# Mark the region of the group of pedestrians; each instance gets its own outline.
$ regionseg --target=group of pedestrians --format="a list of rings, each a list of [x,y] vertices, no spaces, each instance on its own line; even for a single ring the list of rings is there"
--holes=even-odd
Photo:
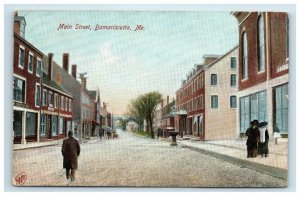
[[[247,148],[247,158],[253,158],[259,156],[257,155],[261,155],[261,157],[268,157],[269,151],[268,145],[269,139],[269,134],[267,128],[268,123],[266,122],[259,122],[258,120],[254,120],[250,122],[251,127],[247,129],[246,133],[247,139],[247,144],[246,142]]]

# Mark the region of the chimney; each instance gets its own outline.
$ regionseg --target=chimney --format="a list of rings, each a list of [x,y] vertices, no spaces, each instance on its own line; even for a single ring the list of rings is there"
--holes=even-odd
[[[103,107],[106,111],[106,105],[104,101],[103,103]]]
[[[69,53],[63,53],[63,66],[64,70],[68,71],[67,72],[68,74],[69,62]]]
[[[167,96],[167,106],[169,103],[169,96]]]
[[[163,98],[161,101],[161,108],[163,108]]]
[[[25,38],[25,32],[26,22],[24,17],[22,16],[18,16],[18,12],[16,12],[14,18],[14,33],[18,34],[19,35],[24,38]]]
[[[72,75],[76,80],[77,70],[77,65],[73,64],[75,65],[72,65]]]
[[[84,76],[82,79],[82,84],[85,89],[86,87],[86,78]]]
[[[53,80],[53,53],[49,53],[48,56],[48,80],[51,81]]]

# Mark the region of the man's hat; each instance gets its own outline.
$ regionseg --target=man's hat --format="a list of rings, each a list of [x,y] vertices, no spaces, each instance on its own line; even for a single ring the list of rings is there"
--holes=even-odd
[[[260,122],[258,125],[258,127],[263,127],[269,124],[266,122]]]
[[[68,136],[71,137],[73,136],[73,132],[71,131],[72,130],[68,131]]]
[[[251,125],[255,124],[259,124],[259,121],[258,120],[254,120],[250,122]]]

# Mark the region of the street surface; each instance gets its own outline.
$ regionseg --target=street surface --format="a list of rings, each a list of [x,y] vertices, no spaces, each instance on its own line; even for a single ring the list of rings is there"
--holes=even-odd
[[[287,187],[287,181],[237,165],[232,164],[211,156],[202,154],[180,146],[171,147],[169,142],[135,136],[129,133],[118,130],[119,139],[103,140],[93,140],[87,143],[81,144],[81,152],[78,162],[78,169],[76,172],[76,179],[73,183],[65,178],[65,169],[63,169],[63,158],[61,154],[61,145],[35,148],[14,151],[13,158],[13,178],[24,171],[27,175],[27,179],[24,185],[27,186],[142,186],[165,187]]]

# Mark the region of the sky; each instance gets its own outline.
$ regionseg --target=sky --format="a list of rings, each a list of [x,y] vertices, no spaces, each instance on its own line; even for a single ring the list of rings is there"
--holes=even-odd
[[[165,97],[175,98],[175,92],[180,88],[182,79],[186,79],[186,75],[191,71],[195,64],[201,63],[203,55],[208,54],[223,55],[238,44],[238,22],[229,12],[189,12],[129,11],[19,11],[19,16],[24,16],[26,21],[26,29],[25,38],[45,54],[53,53],[55,62],[62,66],[62,53],[70,53],[69,70],[72,64],[76,64],[78,73],[87,72],[87,86],[89,90],[100,88],[101,100],[108,103],[108,109],[114,114],[120,114],[125,113],[130,100],[136,98],[138,95],[152,91],[158,91]],[[94,30],[97,24],[101,26],[129,26],[131,31],[119,30]],[[83,30],[75,29],[77,24],[86,26],[90,25],[90,28]],[[60,24],[71,25],[72,29],[58,29]],[[137,25],[142,25],[145,30],[134,31]]]

